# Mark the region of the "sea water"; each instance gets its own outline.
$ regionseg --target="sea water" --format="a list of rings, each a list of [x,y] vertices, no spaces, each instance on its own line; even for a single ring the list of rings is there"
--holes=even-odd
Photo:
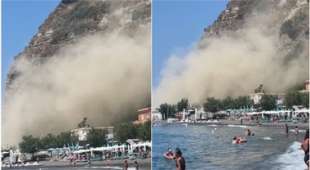
[[[273,170],[300,169],[302,170],[306,168],[303,159],[304,154],[300,147],[301,142],[305,133],[301,133],[297,136],[291,132],[288,136],[285,133],[285,129],[268,127],[249,127],[234,125],[219,125],[215,127],[214,126],[190,124],[186,127],[180,124],[163,124],[152,128],[152,151],[152,164],[153,170],[166,170],[175,169],[175,162],[170,160],[166,160],[163,155],[169,147],[174,148],[178,147],[181,149],[186,160],[186,165],[187,169],[228,170],[249,170],[253,169],[262,170],[270,169]],[[235,136],[245,136],[245,128],[250,128],[255,135],[253,136],[246,137],[248,141],[244,144],[232,144],[232,138]]]
[[[25,170],[90,170],[94,169],[109,170],[121,170],[124,168],[117,166],[91,166],[69,167],[54,167],[50,166],[52,167],[23,167],[7,168],[3,168],[6,169]],[[131,167],[129,167],[128,170],[134,170],[137,168]],[[144,170],[144,168],[139,168],[142,170]],[[151,168],[146,168],[149,169]]]

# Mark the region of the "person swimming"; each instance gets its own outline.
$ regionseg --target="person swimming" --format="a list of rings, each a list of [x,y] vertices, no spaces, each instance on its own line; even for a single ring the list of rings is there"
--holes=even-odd
[[[174,159],[175,155],[170,147],[169,149],[168,147],[168,150],[164,155],[165,158],[170,160]]]
[[[180,149],[178,148],[176,148],[175,153],[176,169],[177,170],[185,170],[186,168],[186,163],[184,157],[183,158],[182,153]]]
[[[170,155],[174,155],[174,154],[171,148],[168,148],[168,150],[167,155],[172,156]]]
[[[248,141],[244,138],[235,136],[234,135],[232,143],[235,144],[240,144],[245,143]]]

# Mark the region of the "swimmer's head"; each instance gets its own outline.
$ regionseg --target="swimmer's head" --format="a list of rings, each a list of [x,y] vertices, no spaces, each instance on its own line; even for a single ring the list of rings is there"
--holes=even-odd
[[[182,153],[180,149],[178,148],[175,149],[176,156],[182,156]]]

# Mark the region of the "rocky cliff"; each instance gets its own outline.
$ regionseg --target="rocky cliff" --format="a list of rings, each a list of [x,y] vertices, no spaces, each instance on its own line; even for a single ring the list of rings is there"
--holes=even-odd
[[[16,58],[17,60],[24,57],[33,60],[34,64],[37,63],[44,62],[46,58],[53,56],[60,48],[75,41],[80,38],[86,35],[94,34],[99,32],[108,33],[112,31],[118,30],[132,36],[141,27],[150,24],[151,12],[151,4],[149,0],[127,0],[123,1],[115,0],[62,0],[55,10],[54,10],[40,27],[37,34],[32,39],[29,44]],[[15,69],[13,64],[9,73],[7,82],[7,86],[9,86],[15,77],[23,73],[20,73]]]
[[[309,0],[230,0],[225,8],[210,26],[205,27],[202,37],[197,43],[198,45],[183,56],[175,54],[170,57],[162,75],[161,81],[155,94],[155,99],[157,104],[168,102],[169,103],[175,103],[182,98],[187,98],[194,103],[203,103],[207,97],[211,97],[224,98],[228,96],[236,97],[242,95],[249,95],[258,85],[263,84],[265,88],[266,92],[277,93],[283,93],[296,84],[303,84],[309,77]],[[204,13],[208,16],[208,10]]]
[[[5,144],[16,144],[23,135],[30,134],[36,136],[44,135],[48,133],[57,133],[75,128],[77,124],[86,116],[92,126],[104,126],[123,121],[131,121],[137,119],[137,110],[143,107],[150,106],[150,70],[151,49],[150,44],[150,31],[151,5],[149,0],[63,0],[39,28],[38,32],[32,39],[27,47],[17,56],[11,67],[8,77],[3,110],[3,123],[2,134]]]
[[[260,26],[262,30],[271,35],[274,34],[278,35],[279,39],[279,49],[287,51],[287,59],[293,58],[300,55],[303,55],[303,57],[308,58],[308,54],[300,54],[303,48],[308,48],[309,38],[309,0],[272,0],[268,1],[254,0],[231,0],[227,5],[226,9],[222,12],[213,24],[205,29],[202,39],[207,39],[213,37],[218,37],[227,34],[237,32],[247,27],[255,25],[258,29]],[[264,19],[260,16],[265,13]],[[257,21],[258,16],[262,18]]]

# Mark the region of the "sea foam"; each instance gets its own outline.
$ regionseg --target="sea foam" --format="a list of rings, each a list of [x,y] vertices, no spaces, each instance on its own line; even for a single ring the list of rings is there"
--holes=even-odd
[[[275,161],[280,164],[281,164],[280,167],[281,170],[289,170],[298,169],[302,170],[306,169],[306,166],[303,160],[304,158],[304,153],[302,149],[301,148],[301,143],[296,141],[290,145],[286,151],[286,152],[279,156],[277,160]]]

